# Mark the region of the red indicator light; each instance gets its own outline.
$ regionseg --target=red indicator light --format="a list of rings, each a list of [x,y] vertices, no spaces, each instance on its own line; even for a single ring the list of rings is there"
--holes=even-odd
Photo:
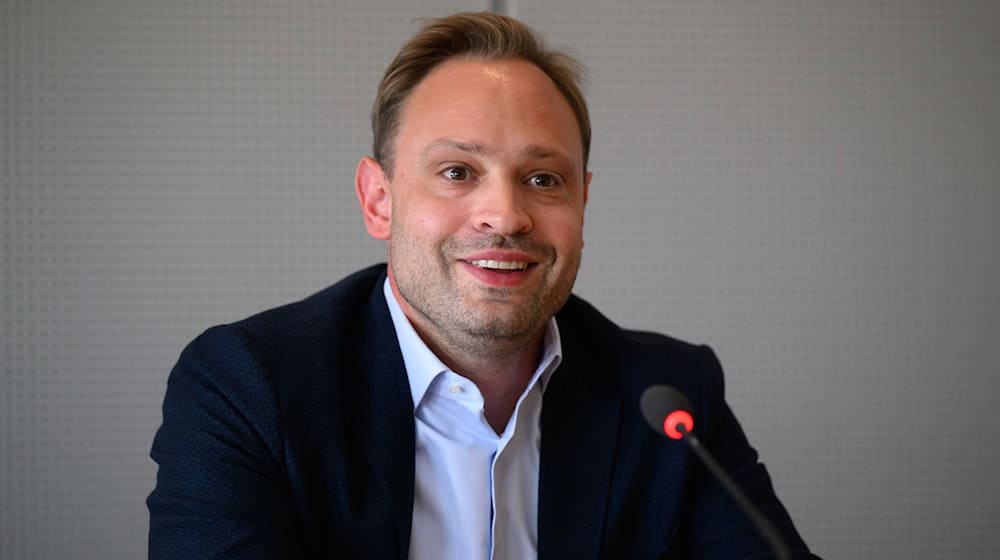
[[[677,440],[682,439],[683,434],[677,429],[678,425],[682,425],[685,432],[690,432],[693,428],[693,419],[690,413],[684,410],[675,410],[666,416],[663,425],[664,432],[669,438]]]

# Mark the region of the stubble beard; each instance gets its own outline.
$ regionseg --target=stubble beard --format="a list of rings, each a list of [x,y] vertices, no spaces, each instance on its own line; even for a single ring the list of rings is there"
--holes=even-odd
[[[390,247],[390,262],[398,291],[407,304],[418,314],[424,331],[420,335],[433,338],[428,343],[448,346],[440,350],[461,352],[467,355],[486,358],[503,357],[523,347],[542,330],[548,321],[563,305],[570,295],[580,264],[580,250],[564,255],[557,255],[553,247],[536,243],[526,238],[495,235],[466,241],[449,238],[442,243],[433,259],[421,259],[420,247],[410,241],[406,235],[393,235],[394,242],[402,241],[404,246]],[[537,266],[543,266],[540,288],[526,291],[522,288],[475,285],[471,289],[468,284],[459,282],[454,256],[490,248],[515,248],[531,254],[544,256]]]

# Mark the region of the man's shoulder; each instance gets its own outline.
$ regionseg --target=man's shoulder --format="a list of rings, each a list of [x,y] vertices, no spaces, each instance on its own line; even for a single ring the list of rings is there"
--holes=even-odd
[[[240,392],[242,387],[280,386],[279,391],[295,402],[318,386],[325,386],[329,394],[335,383],[331,374],[344,368],[357,369],[360,355],[374,336],[380,340],[391,334],[391,323],[380,287],[385,269],[384,265],[377,265],[354,273],[333,285],[300,301],[273,308],[235,322],[211,327],[186,346],[171,377],[177,383],[188,377],[206,377],[201,382],[226,387],[223,392]]]
[[[572,295],[557,317],[564,353],[564,362],[573,369],[577,380],[586,378],[588,383],[610,394],[621,394],[630,399],[637,398],[640,391],[653,384],[666,384],[676,386],[690,395],[700,394],[705,388],[721,386],[721,369],[713,351],[705,345],[691,343],[660,333],[622,328],[584,300]]]
[[[241,355],[248,350],[273,365],[324,361],[339,353],[337,349],[345,346],[358,348],[362,332],[382,333],[385,329],[382,324],[391,324],[387,308],[381,295],[381,281],[385,276],[385,264],[380,264],[355,272],[334,284],[299,301],[268,309],[234,322],[213,326],[196,338],[186,349],[184,356],[198,349],[223,356],[231,354]],[[365,325],[374,325],[375,330],[366,330]],[[383,320],[372,316],[381,313]]]
[[[673,355],[697,353],[703,350],[705,346],[685,341],[668,335],[652,331],[631,329],[620,326],[610,319],[588,302],[579,296],[572,295],[557,316],[561,333],[568,330],[571,336],[579,339],[589,348],[617,349],[617,351],[632,354],[652,353],[658,355],[665,353]]]
[[[280,336],[284,331],[299,331],[327,327],[337,323],[356,323],[357,318],[367,313],[376,287],[380,287],[381,283],[385,276],[386,264],[377,264],[353,273],[333,284],[301,300],[265,310],[228,325],[245,331],[256,338]]]

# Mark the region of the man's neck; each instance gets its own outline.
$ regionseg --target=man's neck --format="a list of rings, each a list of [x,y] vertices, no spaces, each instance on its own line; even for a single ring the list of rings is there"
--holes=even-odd
[[[418,326],[414,325],[415,330],[428,347],[453,371],[475,383],[484,399],[484,412],[487,420],[496,433],[503,433],[518,400],[536,369],[541,358],[544,333],[544,328],[526,344],[511,345],[506,348],[493,347],[489,353],[477,353],[462,349],[445,347],[423,332]]]
[[[475,383],[484,401],[484,413],[490,425],[498,434],[503,432],[519,399],[532,377],[542,357],[546,328],[544,323],[535,332],[525,337],[484,339],[459,332],[446,333],[436,329],[432,322],[411,306],[400,294],[390,274],[389,281],[391,294],[416,334],[437,358],[451,370]]]

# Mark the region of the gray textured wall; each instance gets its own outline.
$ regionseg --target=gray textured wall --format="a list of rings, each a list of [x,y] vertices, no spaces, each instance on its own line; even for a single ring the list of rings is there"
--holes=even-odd
[[[1000,3],[901,1],[679,1],[517,0],[501,3],[588,64],[595,135],[584,263],[577,291],[620,322],[714,345],[727,369],[730,400],[775,477],[777,487],[814,550],[827,558],[989,558],[999,549],[1000,439],[1000,122]],[[147,456],[168,372],[183,345],[205,327],[306,295],[383,256],[383,246],[366,238],[352,191],[353,166],[369,149],[368,110],[380,72],[421,16],[487,8],[487,2],[387,0],[345,3],[308,1],[1,1],[0,6],[0,181],[2,312],[0,323],[0,558],[130,558],[144,555],[148,520],[143,501],[153,484],[154,466]]]

